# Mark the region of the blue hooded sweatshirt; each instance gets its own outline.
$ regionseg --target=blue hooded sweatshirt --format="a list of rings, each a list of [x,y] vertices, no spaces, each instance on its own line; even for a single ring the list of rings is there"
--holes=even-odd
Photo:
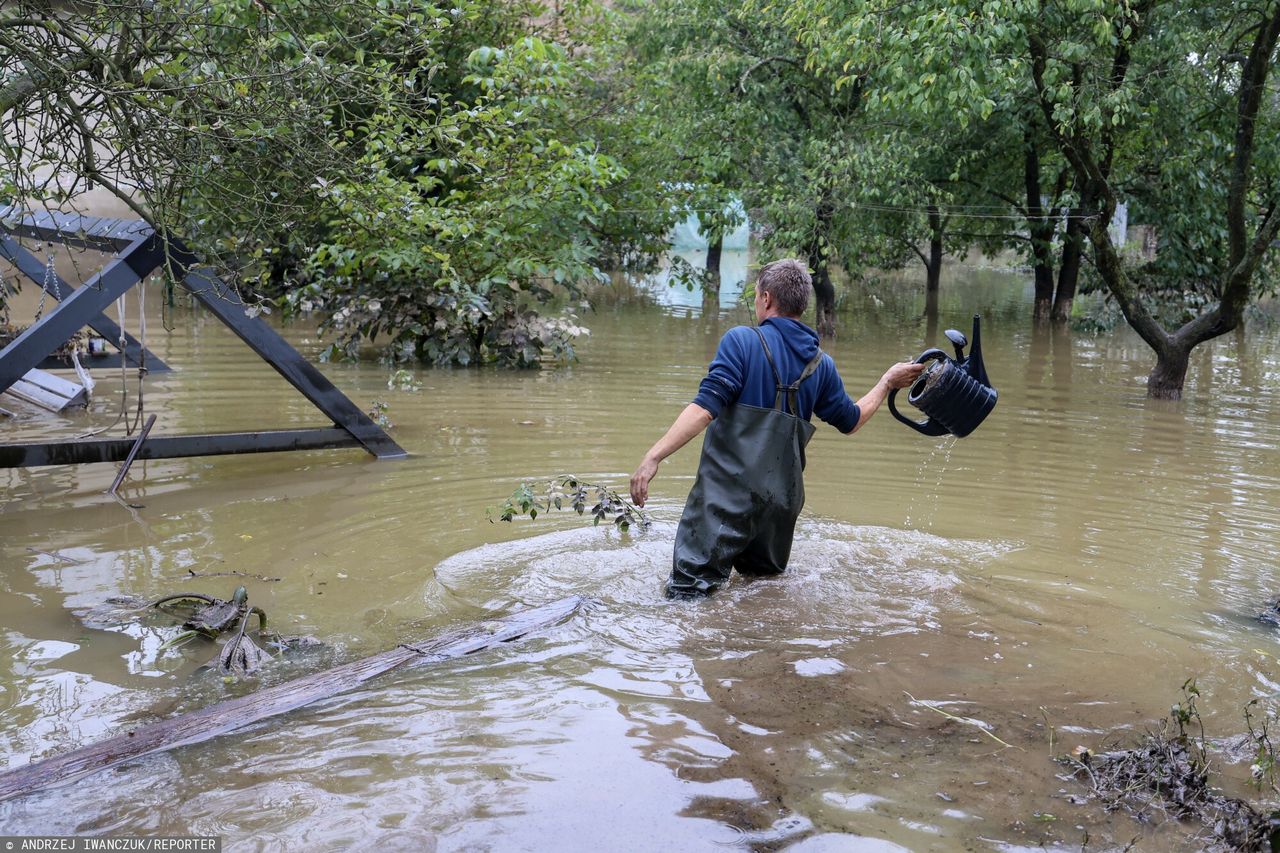
[[[738,326],[728,331],[721,340],[716,354],[693,402],[718,417],[725,407],[737,403],[766,408],[773,408],[776,389],[775,377],[756,332],[750,326]],[[808,421],[813,413],[845,434],[854,429],[860,418],[860,409],[846,392],[832,357],[824,353],[816,372],[801,384],[798,393],[800,412],[792,413]],[[784,384],[794,382],[818,350],[818,335],[813,329],[794,319],[772,316],[760,325]],[[789,403],[784,398],[784,409],[789,410]]]

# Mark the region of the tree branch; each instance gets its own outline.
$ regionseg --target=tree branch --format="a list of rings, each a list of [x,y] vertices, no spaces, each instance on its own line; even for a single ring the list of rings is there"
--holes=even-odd
[[[772,62],[781,62],[790,64],[796,67],[802,67],[800,63],[790,57],[779,55],[773,55],[762,58],[754,63],[745,70],[740,77],[738,85],[739,92],[746,93],[746,83],[751,74],[760,68]]]

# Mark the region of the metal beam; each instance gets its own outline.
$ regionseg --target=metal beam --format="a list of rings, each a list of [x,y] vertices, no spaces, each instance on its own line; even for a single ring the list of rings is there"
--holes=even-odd
[[[165,246],[148,223],[46,213],[13,217],[13,208],[0,209],[0,230],[70,244],[121,252],[117,260],[73,293],[0,352],[0,392],[64,342],[95,315],[162,263],[168,262],[172,273],[188,291],[301,393],[334,422],[334,429],[300,430],[148,439],[138,458],[159,458],[361,445],[379,459],[403,458],[409,455],[319,371],[259,317],[250,317],[237,293],[200,265],[193,252],[174,239]],[[0,467],[122,460],[133,443],[127,440],[97,440],[93,441],[0,445]]]
[[[149,437],[138,450],[137,459],[157,459],[350,447],[357,448],[361,446],[359,441],[343,429],[335,427],[270,431]],[[132,438],[118,438],[28,443],[0,444],[0,468],[7,468],[123,461],[137,442]]]
[[[0,392],[6,390],[19,378],[67,340],[84,325],[161,263],[164,255],[158,241],[153,237],[146,237],[129,246],[119,257],[26,330],[0,352]]]
[[[371,453],[381,459],[401,458],[408,455],[357,406],[330,382],[321,372],[260,318],[248,316],[243,302],[235,291],[206,270],[196,267],[194,258],[184,249],[178,258],[189,270],[182,280],[183,286],[283,377],[337,425],[348,431]]]
[[[0,257],[9,261],[28,278],[60,301],[76,291],[77,287],[54,273],[56,288],[52,290],[45,286],[46,266],[9,235],[0,232]],[[120,326],[101,313],[97,317],[90,319],[86,324],[118,349],[121,332]],[[129,333],[125,332],[126,345],[123,353],[128,365],[134,367],[141,365],[143,345]],[[148,372],[166,372],[172,369],[148,349],[145,354],[145,361]]]

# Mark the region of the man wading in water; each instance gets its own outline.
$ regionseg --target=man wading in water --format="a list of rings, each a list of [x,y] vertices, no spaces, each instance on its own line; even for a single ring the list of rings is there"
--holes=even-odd
[[[872,416],[892,389],[906,388],[923,372],[924,364],[895,363],[856,404],[848,395],[832,358],[819,350],[817,333],[799,320],[807,306],[812,282],[804,264],[796,260],[778,260],[761,268],[755,290],[756,327],[738,326],[726,333],[693,402],[685,408],[662,438],[648,451],[629,483],[633,502],[643,507],[659,464],[707,428],[696,480],[689,495],[676,534],[672,575],[666,587],[668,597],[694,598],[706,595],[728,580],[733,567],[745,575],[774,575],[785,570],[790,554],[795,524],[804,502],[803,473],[806,446],[816,428],[809,421],[813,414],[848,435],[858,431]]]

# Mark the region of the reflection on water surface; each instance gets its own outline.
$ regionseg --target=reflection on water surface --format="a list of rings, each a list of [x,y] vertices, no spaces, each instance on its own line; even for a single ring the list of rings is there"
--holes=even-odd
[[[787,576],[733,584],[703,604],[671,604],[661,598],[675,524],[698,459],[695,445],[672,458],[653,485],[654,528],[625,534],[591,527],[570,514],[492,525],[484,514],[520,481],[568,472],[621,487],[643,452],[693,394],[721,333],[747,314],[672,310],[630,299],[589,316],[579,364],[539,373],[418,370],[419,391],[387,389],[388,369],[373,363],[323,367],[362,406],[384,399],[409,461],[377,464],[356,450],[140,463],[124,494],[145,507],[132,514],[101,494],[116,472],[108,465],[0,472],[3,551],[0,757],[12,766],[117,732],[121,725],[213,701],[235,688],[192,676],[194,656],[159,651],[153,637],[87,629],[73,615],[118,592],[149,596],[180,588],[224,596],[241,581],[284,631],[321,636],[344,658],[367,653],[498,612],[582,592],[597,603],[560,628],[459,662],[397,675],[238,735],[141,761],[66,788],[0,806],[0,821],[13,832],[222,834],[230,849],[381,847],[392,849],[584,849],[1001,850],[1125,842],[1139,834],[1153,848],[1198,846],[1185,834],[1150,829],[1065,798],[1079,789],[1054,777],[1046,720],[1063,739],[1096,747],[1108,734],[1139,730],[1166,711],[1186,677],[1198,677],[1213,732],[1237,734],[1244,701],[1280,690],[1275,632],[1250,618],[1277,588],[1275,544],[1280,515],[1280,353],[1275,332],[1263,327],[1204,346],[1194,360],[1185,403],[1149,403],[1141,397],[1149,351],[1128,332],[1097,337],[1032,331],[1024,276],[953,269],[937,325],[923,319],[914,287],[850,296],[831,351],[856,397],[893,361],[911,357],[982,311],[985,361],[1001,396],[995,414],[969,439],[927,440],[881,414],[853,439],[821,428],[809,451],[808,502]],[[155,434],[321,424],[318,414],[216,322],[179,309],[173,332],[150,335],[159,355],[179,370],[147,378],[147,408],[159,416]],[[110,422],[119,406],[118,378],[100,378],[100,398],[89,415],[0,421],[0,438],[72,434]],[[321,346],[302,324],[285,333],[313,358]]]

